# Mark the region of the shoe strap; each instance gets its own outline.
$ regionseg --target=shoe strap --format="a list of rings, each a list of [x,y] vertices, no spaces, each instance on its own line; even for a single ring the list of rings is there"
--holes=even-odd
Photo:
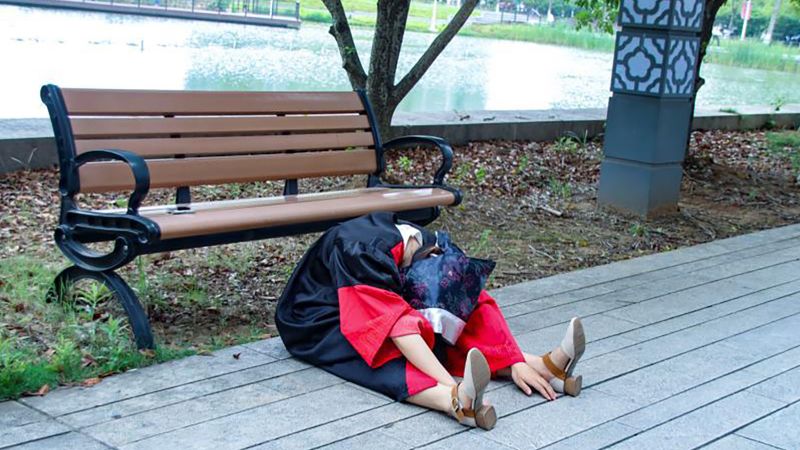
[[[465,409],[458,396],[458,389],[461,383],[459,383],[453,387],[451,391],[451,406],[450,404],[451,411],[451,415],[460,423],[462,423],[465,417],[474,419],[476,415],[474,410],[470,409]]]
[[[559,367],[552,361],[550,352],[542,356],[543,362],[547,368],[553,375],[555,377],[561,380],[565,380],[567,375],[565,371]]]
[[[459,422],[463,421],[464,416],[464,412],[462,404],[458,396],[458,388],[459,384],[453,386],[451,392],[451,406],[450,404],[451,411],[451,415]]]

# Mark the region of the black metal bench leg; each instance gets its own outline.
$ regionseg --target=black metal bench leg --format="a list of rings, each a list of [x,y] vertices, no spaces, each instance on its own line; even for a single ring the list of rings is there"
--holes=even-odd
[[[48,301],[62,301],[70,288],[74,283],[81,280],[90,279],[103,283],[114,295],[126,312],[138,349],[153,349],[155,346],[148,318],[135,293],[121,277],[111,270],[99,272],[86,270],[77,266],[72,266],[62,271],[55,279],[54,284],[48,294]]]

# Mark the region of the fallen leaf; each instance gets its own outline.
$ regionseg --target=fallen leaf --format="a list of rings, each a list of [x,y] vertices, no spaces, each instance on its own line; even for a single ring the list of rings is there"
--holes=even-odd
[[[85,380],[81,383],[82,386],[87,387],[91,387],[101,382],[103,380],[99,377],[95,377],[93,378],[89,378]]]
[[[47,384],[43,384],[37,391],[33,392],[26,392],[25,395],[30,396],[45,396],[50,390],[50,386]]]
[[[154,358],[156,356],[154,350],[150,349],[142,349],[138,351],[140,352],[139,353],[146,357],[150,358]]]

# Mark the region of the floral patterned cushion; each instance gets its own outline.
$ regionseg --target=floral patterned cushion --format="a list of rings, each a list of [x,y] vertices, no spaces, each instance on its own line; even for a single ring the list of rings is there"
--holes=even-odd
[[[488,278],[495,266],[494,261],[468,257],[460,248],[450,242],[449,235],[439,231],[437,243],[444,253],[416,261],[409,267],[401,270],[402,296],[411,306],[418,310],[442,309],[466,322],[477,304],[478,298]]]

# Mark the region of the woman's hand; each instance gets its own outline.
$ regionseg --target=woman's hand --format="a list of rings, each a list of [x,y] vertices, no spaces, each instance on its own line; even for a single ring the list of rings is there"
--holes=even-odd
[[[530,366],[524,362],[521,362],[511,365],[511,377],[515,384],[527,395],[532,395],[532,388],[542,395],[546,400],[556,400],[556,394],[549,382],[540,375]]]

